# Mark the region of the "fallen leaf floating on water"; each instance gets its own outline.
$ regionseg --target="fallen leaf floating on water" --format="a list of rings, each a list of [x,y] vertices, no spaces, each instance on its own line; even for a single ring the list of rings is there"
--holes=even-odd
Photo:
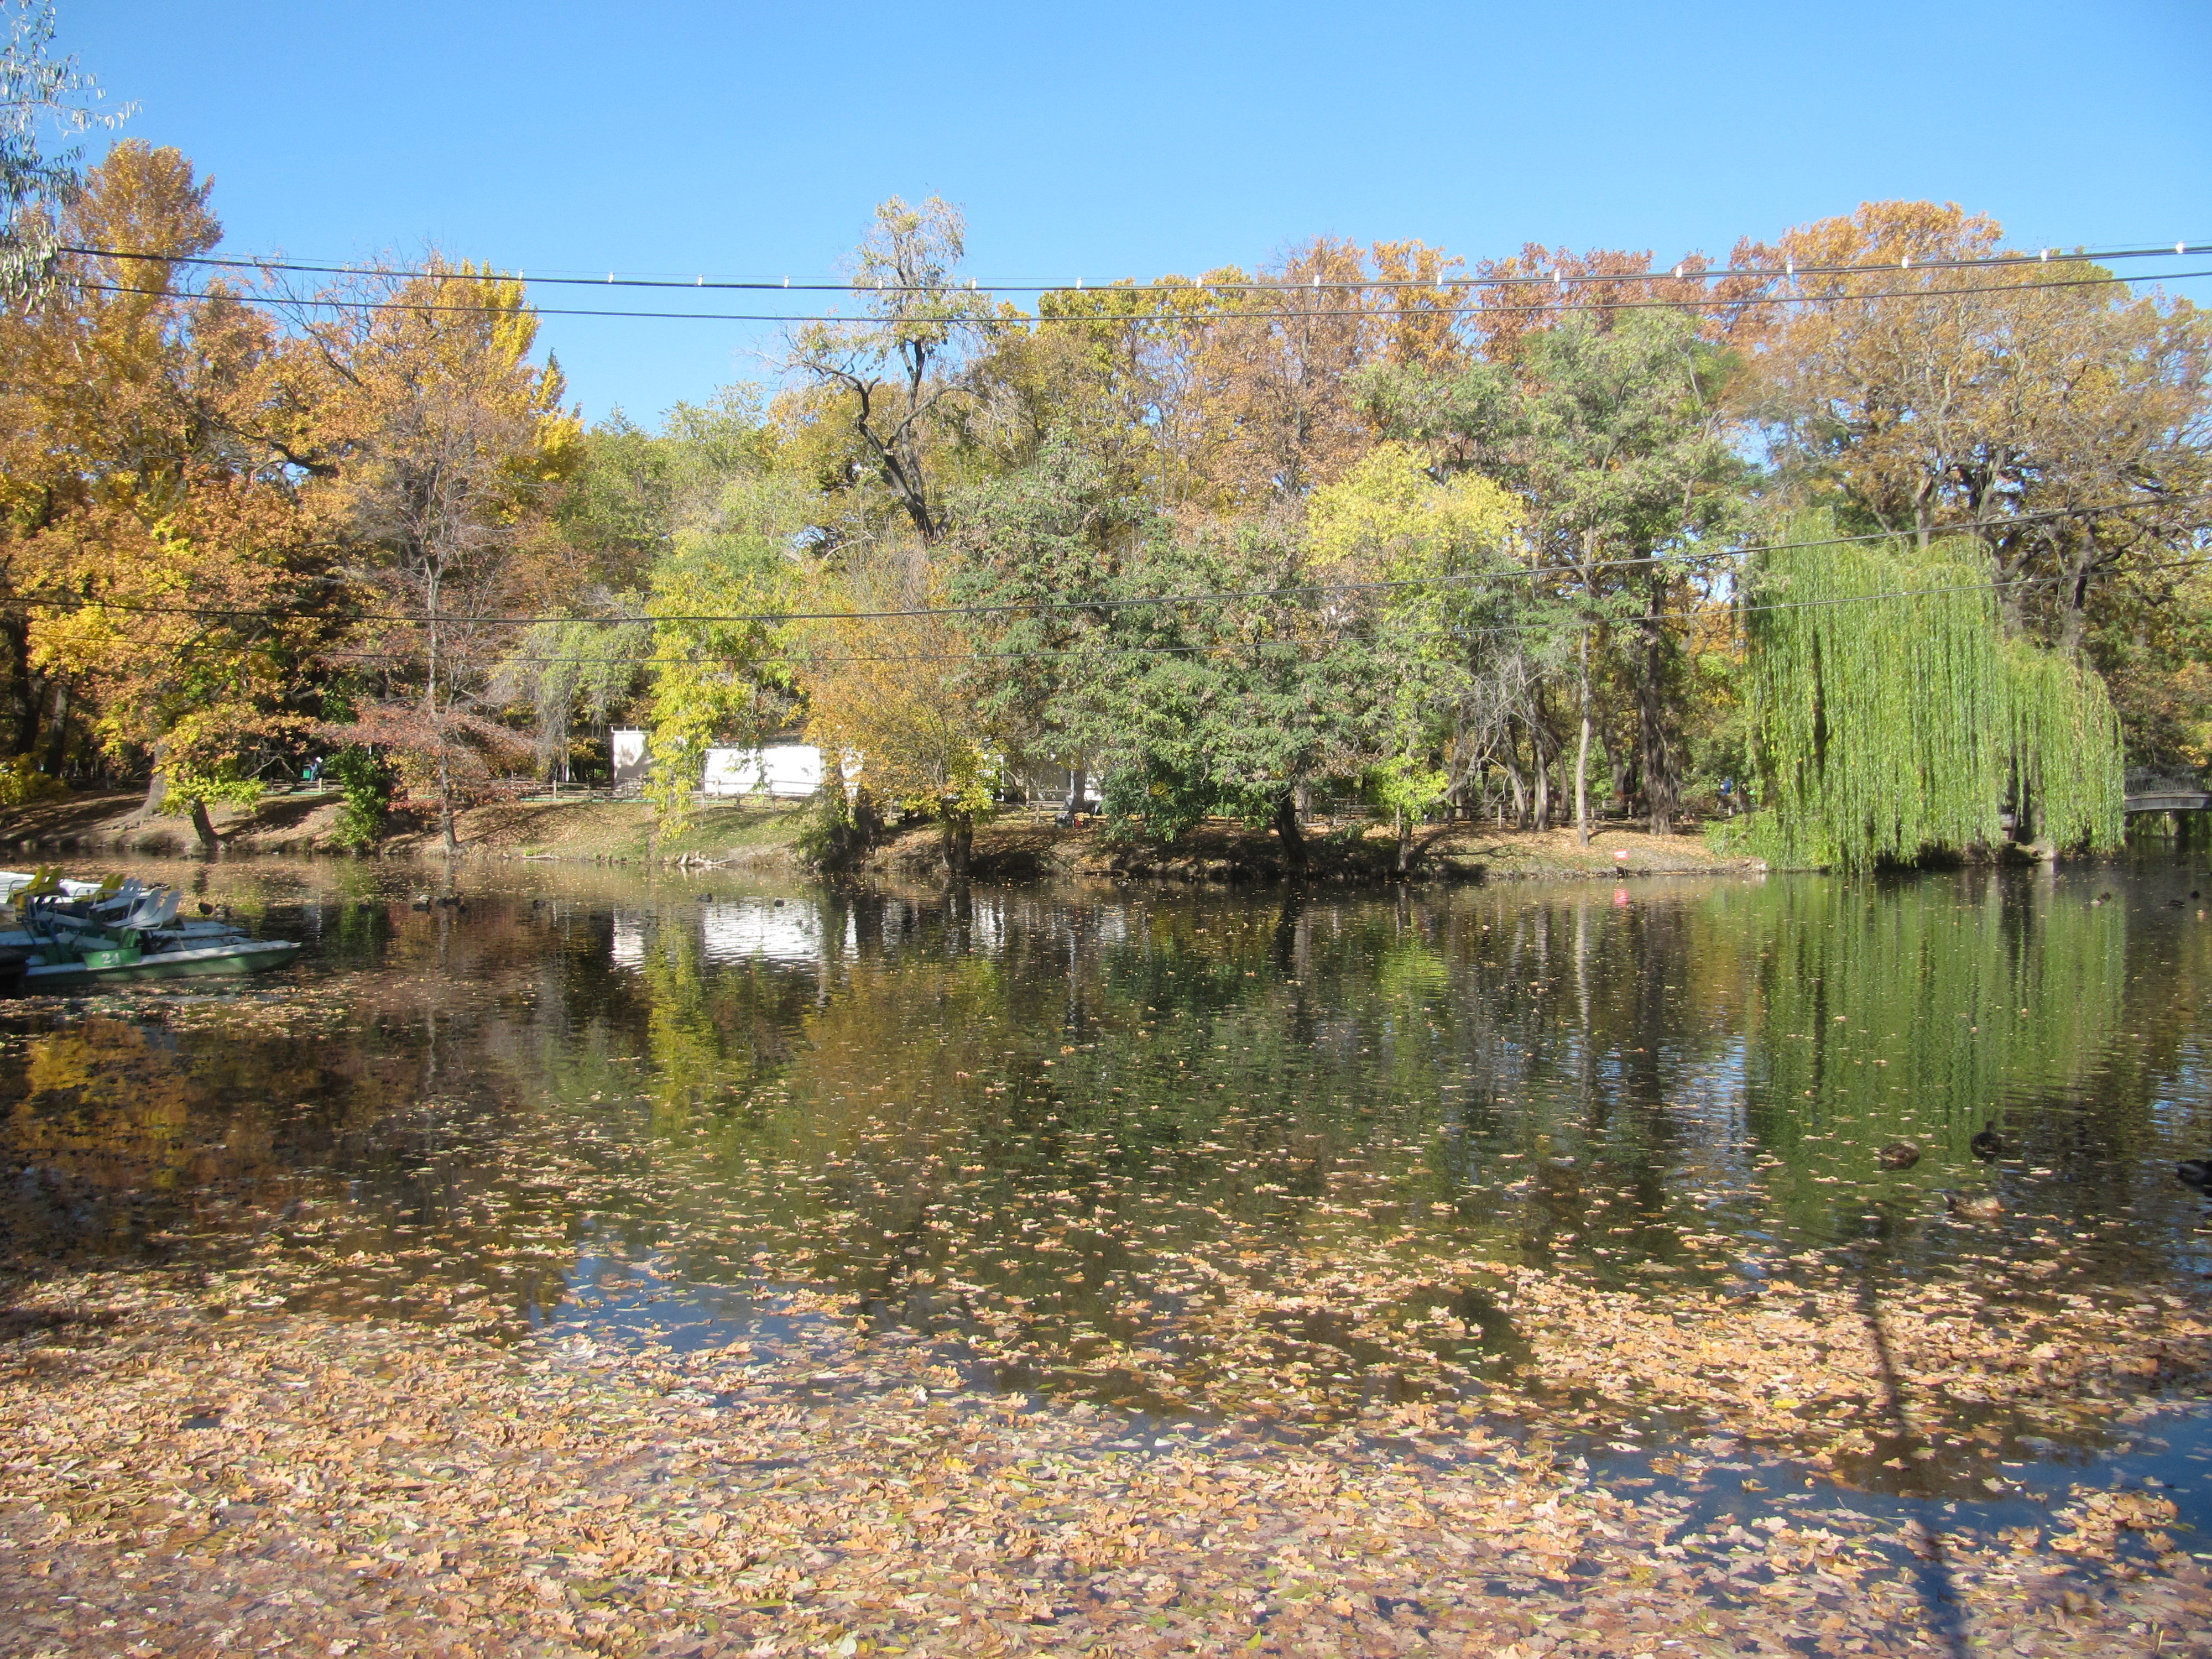
[[[17,1297],[40,1334],[13,1344],[0,1384],[9,1479],[0,1558],[18,1629],[58,1653],[268,1649],[283,1640],[357,1654],[808,1653],[896,1648],[911,1654],[1400,1651],[1417,1631],[1425,1652],[1544,1652],[1553,1629],[1582,1632],[1578,1653],[1730,1655],[1811,1629],[1828,1641],[1924,1641],[1917,1555],[1940,1549],[1957,1620],[2031,1655],[2151,1652],[2139,1632],[2197,1628],[2206,1577],[2171,1544],[2166,1499],[2090,1492],[2041,1530],[1899,1532],[1888,1516],[1797,1494],[1789,1463],[1748,1464],[1741,1437],[1686,1446],[1656,1463],[1691,1486],[1728,1469],[1753,1509],[1706,1521],[1691,1491],[1591,1478],[1542,1431],[1510,1434],[1472,1414],[1408,1404],[1309,1444],[1212,1424],[1165,1433],[1108,1409],[939,1389],[949,1355],[938,1344],[870,1341],[840,1316],[847,1304],[794,1292],[777,1304],[805,1346],[764,1358],[758,1342],[691,1353],[542,1338],[507,1350],[424,1329],[280,1313],[207,1317],[208,1296],[237,1303],[243,1283],[169,1286],[148,1275],[55,1275]],[[1780,1343],[1795,1367],[1813,1357],[1826,1294],[1787,1285],[1729,1349],[1719,1321],[1674,1355],[1687,1376]],[[1953,1387],[1912,1334],[1946,1300],[1923,1293],[1898,1310],[1914,1395]],[[2051,1393],[2081,1390],[2091,1357],[2058,1333],[2022,1358]],[[1670,1345],[1656,1320],[1585,1364],[1596,1380]],[[1767,1405],[1783,1413],[1825,1395],[1849,1363],[1800,1377]],[[149,1432],[187,1415],[205,1427]]]

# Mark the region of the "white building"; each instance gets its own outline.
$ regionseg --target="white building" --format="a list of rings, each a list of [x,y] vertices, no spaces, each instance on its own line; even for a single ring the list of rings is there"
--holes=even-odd
[[[611,734],[612,780],[616,788],[644,785],[649,770],[647,732],[636,729],[616,729]]]
[[[703,793],[711,797],[763,795],[781,799],[804,799],[818,793],[824,779],[822,751],[815,745],[795,743],[778,743],[750,749],[710,747],[706,752],[702,785]]]

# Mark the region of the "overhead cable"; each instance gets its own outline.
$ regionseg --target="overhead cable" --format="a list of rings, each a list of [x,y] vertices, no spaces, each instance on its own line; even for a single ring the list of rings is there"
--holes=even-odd
[[[1547,565],[1496,567],[1483,570],[1370,581],[1308,581],[1261,588],[1193,593],[1004,602],[859,611],[795,611],[606,617],[425,614],[155,605],[76,596],[47,599],[27,594],[0,594],[0,605],[53,610],[100,609],[134,614],[178,616],[217,620],[307,621],[418,624],[432,622],[475,627],[532,627],[554,624],[618,627],[651,624],[778,626],[803,622],[845,623],[1221,604],[1315,593],[1379,592],[1486,581],[1499,582],[1549,575],[1579,576],[1599,570],[1747,557],[1759,553],[1903,539],[1897,532],[1883,531],[1836,537]],[[1967,531],[2203,503],[2212,497],[2192,495],[2033,511],[1943,526],[1936,534],[1945,537]]]
[[[496,669],[542,665],[678,665],[696,667],[758,665],[767,659],[797,667],[864,664],[980,663],[1138,655],[1184,656],[1248,653],[1265,647],[1301,647],[1352,641],[1375,644],[1372,635],[1338,633],[1317,638],[1273,635],[1225,643],[1101,646],[997,652],[815,655],[803,651],[782,653],[774,657],[714,655],[633,658],[506,657],[492,666]],[[1933,587],[1893,590],[1807,600],[1734,603],[1715,610],[1626,619],[1638,628],[1651,621],[1672,627],[1705,625],[1742,615],[2056,585],[2074,579],[2063,573]],[[1586,632],[1607,625],[1606,619],[1585,616],[1565,624],[1549,620],[1507,624],[1391,631],[1391,641],[1413,639],[1469,641],[1578,629]],[[422,653],[336,652],[318,654],[347,660],[420,661]],[[2153,563],[2138,568],[2193,568],[2212,564],[2212,554]]]
[[[2051,248],[1964,258],[1885,260],[1843,264],[1697,268],[1686,259],[1668,270],[1631,272],[1523,272],[1438,276],[1432,278],[1343,278],[1212,280],[1200,278],[1086,287],[1081,283],[1019,283],[916,284],[726,278],[627,276],[610,271],[605,277],[553,275],[528,277],[523,271],[432,266],[395,268],[66,246],[59,252],[82,257],[218,269],[349,276],[504,283],[520,280],[557,286],[720,291],[882,294],[975,293],[1084,294],[1243,293],[1281,291],[1292,288],[1441,289],[1591,283],[1790,280],[1915,270],[1966,270],[2210,254],[2212,244],[2183,242],[2094,251]]]
[[[1695,301],[1560,300],[1548,302],[1458,304],[1401,307],[1331,307],[1259,311],[1244,308],[1212,315],[1177,312],[1109,312],[924,319],[976,328],[1167,323],[1196,326],[1218,322],[1518,315],[1692,308]],[[225,301],[298,309],[506,315],[521,310],[534,316],[705,322],[854,324],[897,320],[829,313],[735,313],[550,307],[266,295],[218,289],[172,289],[98,283],[76,283],[77,290],[198,301]],[[2133,279],[2107,273],[2079,277],[1991,284],[1890,289],[1863,293],[1770,294],[1713,297],[1704,303],[1717,311],[1750,307],[1847,304],[1889,300],[1928,301],[1974,295],[2126,284],[2131,281],[2178,281],[2212,276],[2211,269],[2160,272]]]

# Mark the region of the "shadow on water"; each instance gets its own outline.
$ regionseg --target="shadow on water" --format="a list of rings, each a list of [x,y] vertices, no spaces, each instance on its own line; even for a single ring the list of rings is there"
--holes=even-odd
[[[1875,1236],[1856,1254],[1855,1281],[1859,1316],[1866,1327],[1876,1359],[1880,1409],[1887,1431],[1884,1443],[1904,1465],[1914,1511],[1905,1533],[1905,1544],[1918,1564],[1911,1580],[1922,1605],[1925,1625],[1960,1659],[1972,1650],[1960,1596],[1956,1595],[1941,1517],[1928,1513],[1936,1494],[1926,1490],[1925,1467],[1937,1453],[1917,1431],[1908,1412],[1905,1384],[1887,1329],[1879,1279],[1888,1228],[1878,1221]]]
[[[2108,1431],[2006,1422],[1967,1443],[1921,1431],[1887,1345],[1885,1298],[1936,1271],[2014,1274],[2060,1298],[2077,1285],[2128,1285],[2198,1300],[2208,1261],[2203,1212],[2171,1167],[2212,1146],[2212,1075],[2202,1024],[2212,930],[2171,904],[2178,866],[1850,883],[1810,878],[1328,896],[1042,889],[919,891],[743,887],[726,871],[684,876],[516,866],[459,878],[470,906],[414,907],[414,870],[267,861],[164,872],[310,951],[295,981],[0,1008],[1,1230],[16,1269],[68,1261],[253,1274],[293,1305],[683,1347],[798,1339],[776,1290],[799,1282],[846,1293],[876,1334],[921,1330],[968,1345],[969,1383],[1079,1394],[1169,1422],[1239,1415],[1324,1428],[1395,1403],[1471,1401],[1540,1365],[1506,1275],[1548,1265],[1638,1296],[1744,1297],[1815,1254],[1850,1264],[1884,1375],[1879,1455],[1838,1462],[1838,1478],[1924,1511],[1923,1595],[1945,1640],[1942,1504],[1979,1505],[2030,1440],[2043,1464],[2111,1452]],[[1975,1229],[1947,1219],[1945,1194],[1996,1200],[2005,1219]],[[2208,1495],[2195,1461],[2175,1455],[2169,1481],[2191,1516]],[[1884,1169],[1876,1151],[1902,1139],[1922,1149],[1910,1170]]]

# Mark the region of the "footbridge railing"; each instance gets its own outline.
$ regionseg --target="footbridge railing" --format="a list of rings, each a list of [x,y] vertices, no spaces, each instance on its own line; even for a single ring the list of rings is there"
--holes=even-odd
[[[2164,769],[2132,769],[2126,774],[2124,811],[2129,814],[2160,811],[2197,811],[2212,810],[2212,782],[2201,774]]]

